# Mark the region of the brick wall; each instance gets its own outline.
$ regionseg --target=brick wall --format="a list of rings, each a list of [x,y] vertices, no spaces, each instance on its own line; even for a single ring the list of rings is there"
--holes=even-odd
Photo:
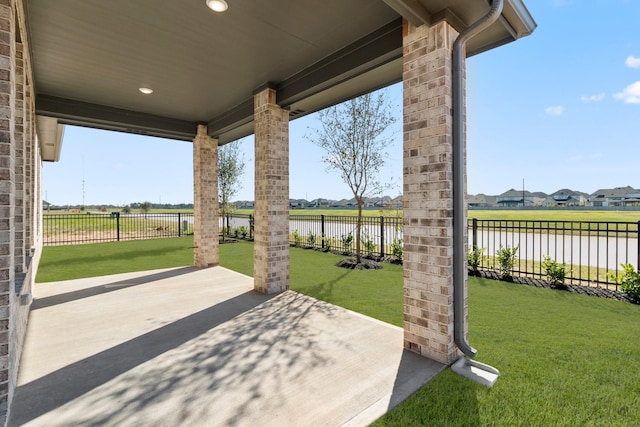
[[[457,33],[447,22],[440,22],[431,27],[416,27],[405,21],[403,32],[403,98],[404,146],[403,150],[404,232],[404,301],[405,347],[424,356],[446,363],[454,361],[459,354],[453,339],[453,226],[452,111],[452,49]]]
[[[254,286],[257,291],[269,294],[283,291],[289,289],[289,167],[288,112],[277,106],[275,89],[267,88],[256,93],[254,97],[255,167]]]
[[[9,322],[10,312],[9,308],[15,276],[15,265],[14,261],[15,251],[15,148],[14,134],[15,118],[14,104],[15,100],[15,62],[16,58],[15,45],[15,16],[11,1],[5,0],[0,0],[0,414],[7,411],[9,388]]]

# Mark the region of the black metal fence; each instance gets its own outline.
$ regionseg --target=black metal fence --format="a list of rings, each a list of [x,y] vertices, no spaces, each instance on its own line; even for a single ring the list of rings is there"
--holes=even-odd
[[[501,248],[517,248],[514,273],[521,276],[545,278],[544,261],[546,257],[566,265],[568,283],[592,286],[617,287],[615,279],[620,273],[620,264],[632,264],[637,270],[640,263],[639,222],[500,220],[468,219],[468,248],[481,248],[483,252],[479,267],[488,270],[497,270],[496,252]],[[85,214],[44,214],[44,245],[57,245],[171,237],[193,234],[193,213],[105,213],[89,212]],[[303,215],[291,215],[289,223],[289,239],[292,246],[348,252],[354,251],[357,216]],[[375,256],[402,258],[402,217],[367,216],[362,218],[362,254]],[[252,215],[234,214],[220,220],[221,231],[227,236],[252,239],[254,231],[254,219]]]
[[[502,248],[517,248],[517,261],[513,272],[521,276],[545,278],[546,274],[543,264],[546,257],[566,265],[568,283],[586,286],[605,286],[617,289],[615,279],[620,273],[620,264],[631,264],[637,269],[640,264],[640,241],[638,233],[640,222],[561,221],[509,220],[487,220],[469,219],[469,248],[477,247],[483,250],[480,267],[486,269],[497,269],[496,252]]]
[[[193,213],[154,213],[88,212],[84,214],[43,214],[43,245],[61,245],[144,239],[175,237],[193,234]]]
[[[290,244],[295,246],[339,251],[340,252],[354,252],[357,221],[357,216],[302,215],[290,215]],[[366,255],[384,257],[393,256],[397,257],[397,248],[402,246],[402,218],[396,217],[368,217],[362,217],[361,247],[362,253]]]
[[[357,216],[303,215],[289,215],[289,240],[290,244],[298,247],[331,250],[342,252],[353,252],[355,248],[355,238],[357,222]],[[398,248],[402,249],[402,217],[362,217],[362,254],[383,257],[399,257]],[[242,238],[253,238],[253,215],[234,214],[225,218],[223,224],[223,231],[226,235]]]

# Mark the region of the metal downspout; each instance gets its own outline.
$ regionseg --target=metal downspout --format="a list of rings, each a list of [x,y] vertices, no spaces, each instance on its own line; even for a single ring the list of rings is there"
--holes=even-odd
[[[466,273],[465,256],[465,230],[466,226],[465,205],[465,167],[464,163],[465,153],[465,146],[464,129],[465,125],[464,108],[464,79],[463,66],[466,54],[466,42],[495,22],[501,14],[504,4],[503,0],[492,0],[490,12],[460,33],[454,43],[453,50],[452,90],[453,112],[453,227],[454,307],[454,342],[463,353],[470,358],[475,357],[477,351],[467,343],[464,335],[465,321],[464,278]]]

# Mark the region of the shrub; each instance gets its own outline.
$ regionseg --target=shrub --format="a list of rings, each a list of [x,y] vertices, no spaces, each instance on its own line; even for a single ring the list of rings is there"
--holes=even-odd
[[[374,242],[368,234],[367,233],[364,237],[363,245],[365,250],[366,255],[371,256],[372,256],[375,250],[375,246],[376,246]]]
[[[248,233],[248,229],[244,226],[240,226],[237,230],[242,238],[244,239],[247,237]]]
[[[353,240],[353,236],[351,232],[346,235],[342,235],[341,238],[342,245],[345,252],[351,252],[351,248]]]
[[[122,212],[125,213],[131,213],[131,208],[128,206],[126,206],[122,208]]]
[[[324,247],[327,251],[331,251],[332,241],[332,239],[326,236],[325,233],[322,233],[322,239],[324,246]]]
[[[623,269],[623,273],[619,276],[617,278],[614,274],[610,273],[609,276],[613,280],[619,285],[621,290],[627,294],[630,298],[640,302],[640,272],[637,272],[634,267],[630,264],[620,264]]]
[[[474,246],[469,252],[467,260],[468,265],[472,268],[474,272],[477,272],[479,267],[482,262],[484,258],[483,253],[485,249]]]
[[[310,248],[315,246],[316,239],[316,236],[311,231],[307,237],[307,242]]]
[[[515,246],[517,247],[511,248],[508,246],[504,248],[502,247],[496,252],[496,256],[498,265],[499,272],[502,279],[508,280],[512,278],[512,274],[517,258],[516,254],[520,245]]]
[[[392,254],[398,261],[402,261],[403,259],[403,243],[402,239],[394,238],[391,244]]]
[[[544,269],[546,275],[549,281],[553,285],[560,285],[564,284],[566,276],[568,272],[565,263],[560,264],[556,260],[552,260],[549,256],[544,256],[544,260],[542,265]]]
[[[294,245],[298,247],[301,245],[301,237],[297,229],[292,232],[292,236],[294,240]]]

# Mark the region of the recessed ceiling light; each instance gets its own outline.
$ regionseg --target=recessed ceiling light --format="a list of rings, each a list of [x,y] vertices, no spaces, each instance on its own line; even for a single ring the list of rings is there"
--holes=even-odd
[[[225,0],[206,0],[206,3],[208,7],[212,10],[216,12],[223,12],[227,10],[228,9],[228,5]]]
[[[144,94],[148,94],[146,95],[153,93],[153,90],[149,88],[145,87],[140,87],[139,90],[141,92]]]

